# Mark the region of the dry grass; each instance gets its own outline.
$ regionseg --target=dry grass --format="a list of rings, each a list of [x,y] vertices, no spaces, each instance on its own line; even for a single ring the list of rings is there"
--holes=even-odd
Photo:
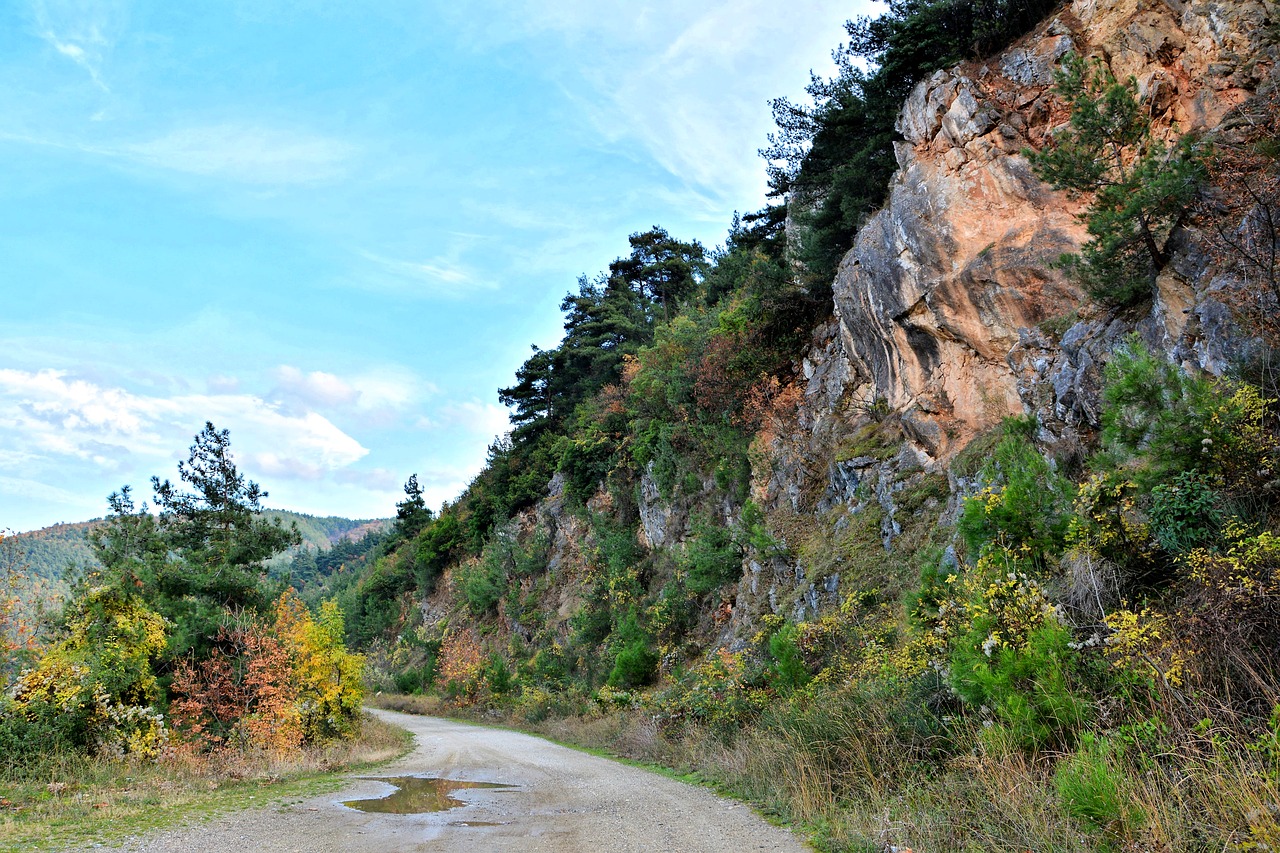
[[[403,754],[411,741],[406,732],[366,716],[359,738],[293,754],[234,754],[203,761],[176,757],[154,764],[112,762],[75,756],[56,756],[49,759],[39,774],[0,780],[0,851],[22,851],[114,840],[188,818],[205,818],[236,809],[337,789],[344,781],[340,772],[384,762]]]

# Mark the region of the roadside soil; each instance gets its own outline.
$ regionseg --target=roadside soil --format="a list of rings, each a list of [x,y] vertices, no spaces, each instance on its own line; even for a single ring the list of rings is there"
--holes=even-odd
[[[378,717],[409,730],[416,738],[412,753],[372,774],[378,777],[417,776],[507,785],[500,789],[462,789],[451,795],[464,804],[442,811],[404,815],[368,813],[349,808],[343,801],[382,797],[395,790],[389,783],[354,776],[345,790],[293,803],[231,814],[206,822],[125,840],[121,848],[132,853],[303,853],[432,851],[596,853],[605,850],[620,853],[737,853],[762,850],[801,853],[811,850],[787,829],[770,825],[744,805],[720,798],[707,790],[644,770],[586,754],[529,735],[376,709]]]

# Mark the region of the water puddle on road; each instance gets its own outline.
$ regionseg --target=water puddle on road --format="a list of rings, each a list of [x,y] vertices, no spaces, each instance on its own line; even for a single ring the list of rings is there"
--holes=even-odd
[[[449,795],[453,792],[464,789],[509,789],[513,786],[497,783],[475,782],[428,777],[405,776],[401,777],[359,777],[368,780],[384,782],[394,786],[398,789],[387,797],[347,801],[342,804],[359,811],[389,814],[416,814],[448,810],[466,804],[461,800]]]

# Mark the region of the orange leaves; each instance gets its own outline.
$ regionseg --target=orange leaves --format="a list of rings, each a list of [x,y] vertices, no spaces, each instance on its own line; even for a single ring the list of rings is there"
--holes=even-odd
[[[175,727],[205,751],[229,748],[281,751],[295,750],[304,743],[351,735],[356,727],[363,694],[362,677],[363,657],[348,653],[343,644],[343,618],[335,602],[324,603],[316,619],[291,589],[276,602],[271,625],[253,622],[220,630],[213,653],[203,661],[185,660],[178,667],[173,686],[175,698],[170,707]]]
[[[215,648],[209,657],[201,661],[184,660],[178,666],[172,688],[176,698],[171,704],[171,715],[175,728],[206,749],[232,748],[277,751],[296,749],[303,740],[303,728],[296,701],[296,690],[292,682],[289,655],[279,640],[261,626],[251,624],[241,627],[223,627],[217,635]]]
[[[478,682],[484,667],[484,659],[480,643],[474,631],[468,628],[456,631],[445,637],[441,646],[439,669],[440,679],[446,684],[452,683],[465,690]]]

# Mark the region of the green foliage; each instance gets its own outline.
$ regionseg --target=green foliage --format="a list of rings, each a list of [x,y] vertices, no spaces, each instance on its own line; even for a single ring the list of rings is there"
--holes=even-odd
[[[952,688],[968,706],[990,714],[1019,746],[1030,749],[1066,742],[1088,719],[1088,705],[1078,689],[1081,665],[1070,634],[1042,586],[1026,573],[1032,562],[1001,547],[988,548],[976,564],[959,575],[925,577],[935,586],[919,595],[915,613],[929,633],[931,643],[937,643],[933,665],[949,669]]]
[[[1009,418],[1004,424],[1002,437],[980,475],[987,485],[979,494],[966,500],[957,527],[972,555],[976,556],[995,543],[1023,553],[1040,569],[1061,551],[1067,527],[1072,490],[1070,485],[1036,449],[1032,441],[1036,426],[1034,418]]]
[[[1071,109],[1071,124],[1045,151],[1028,153],[1037,176],[1056,187],[1075,193],[1093,193],[1091,204],[1081,217],[1091,237],[1078,256],[1064,256],[1063,262],[1096,300],[1125,306],[1149,294],[1158,273],[1168,264],[1170,243],[1185,221],[1206,175],[1201,153],[1190,137],[1183,137],[1171,150],[1152,136],[1149,112],[1138,100],[1136,80],[1118,82],[1105,64],[1069,53],[1057,75],[1055,89]]]
[[[463,564],[458,567],[456,576],[464,599],[472,615],[480,618],[495,609],[505,590],[506,575],[501,563],[493,559]]]
[[[178,464],[180,481],[192,490],[183,491],[168,480],[151,479],[159,515],[153,517],[144,506],[135,509],[128,487],[108,497],[111,513],[105,525],[94,532],[94,549],[109,583],[121,589],[140,594],[173,625],[169,653],[176,658],[194,649],[205,652],[228,610],[263,610],[275,594],[266,582],[266,561],[301,541],[296,530],[264,517],[261,500],[268,495],[238,472],[231,456],[229,433],[208,423],[196,437],[187,460]]]
[[[1152,532],[1156,540],[1166,552],[1176,554],[1184,553],[1196,548],[1211,544],[1218,533],[1222,524],[1221,499],[1198,469],[1177,473],[1171,480],[1156,485],[1151,491],[1151,504],[1149,512]]]
[[[463,530],[455,512],[446,508],[439,516],[428,524],[417,539],[414,556],[414,568],[416,587],[422,595],[433,592],[436,581],[449,563],[455,556],[463,542]]]
[[[779,691],[784,694],[792,692],[804,686],[812,678],[799,645],[800,629],[795,623],[787,622],[782,625],[769,638],[768,643],[770,680]]]
[[[633,607],[621,620],[610,639],[614,652],[614,664],[607,681],[610,688],[633,689],[650,683],[656,675],[659,659],[651,637],[640,627],[638,615]]]
[[[690,534],[680,556],[680,565],[684,575],[684,583],[689,592],[698,596],[705,595],[741,577],[743,554],[742,546],[731,529],[700,518],[692,521]]]
[[[405,538],[413,538],[426,525],[432,521],[433,513],[426,505],[416,472],[410,476],[404,487],[406,498],[396,504],[396,533]]]
[[[699,243],[686,243],[673,238],[658,226],[646,232],[630,235],[631,255],[612,262],[607,273],[593,280],[582,277],[577,294],[567,294],[560,307],[566,313],[564,338],[556,349],[544,351],[534,346],[532,355],[517,372],[517,385],[498,391],[502,403],[516,408],[511,420],[516,426],[513,435],[517,445],[532,440],[562,424],[578,405],[608,385],[620,382],[624,358],[651,341],[656,321],[670,319],[705,276],[705,251]]]
[[[1148,489],[1182,472],[1198,469],[1210,477],[1214,472],[1208,470],[1226,449],[1239,442],[1232,436],[1256,416],[1255,409],[1247,398],[1224,395],[1225,386],[1208,378],[1193,376],[1148,350],[1135,336],[1115,352],[1107,366],[1102,397],[1102,447],[1118,461],[1135,463],[1134,480]]]
[[[484,674],[485,683],[493,694],[500,696],[510,693],[516,686],[513,674],[502,656],[494,653],[490,657],[485,667]]]

